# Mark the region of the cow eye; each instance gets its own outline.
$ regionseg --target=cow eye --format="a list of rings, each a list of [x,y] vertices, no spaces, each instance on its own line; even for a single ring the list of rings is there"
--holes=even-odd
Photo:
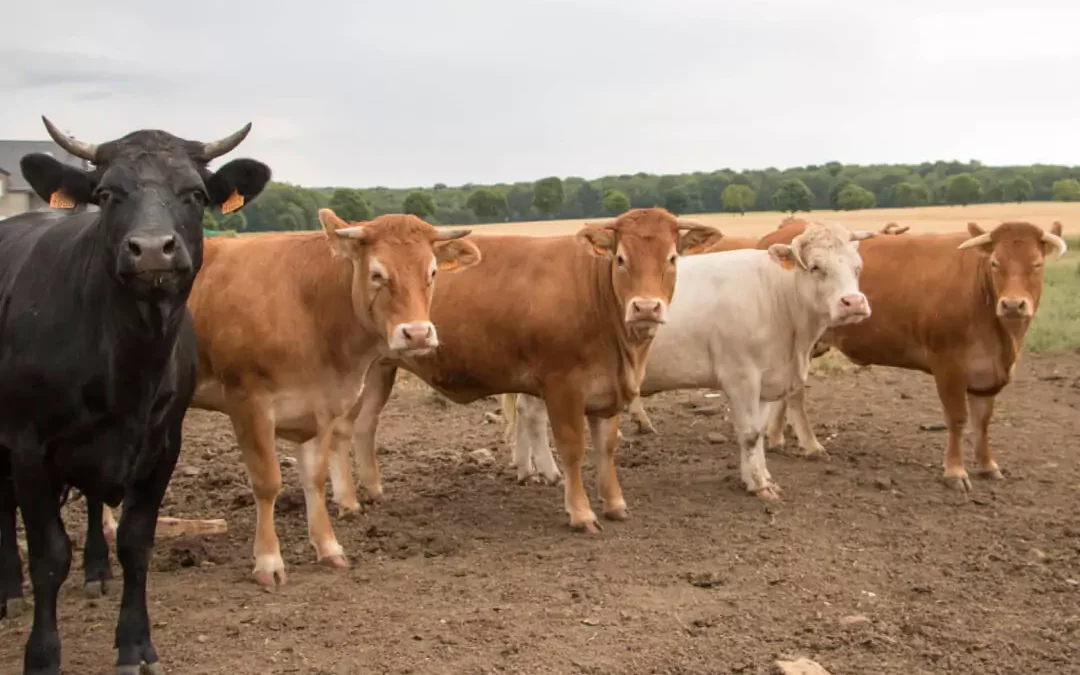
[[[616,262],[619,267],[626,267],[626,259],[621,253],[616,256]]]
[[[201,188],[193,188],[184,191],[183,196],[184,201],[190,204],[203,207],[208,203],[208,197],[205,191]]]
[[[672,265],[676,264],[677,259],[677,255],[675,254],[671,254],[668,259],[668,265]]]
[[[999,262],[995,259],[990,260],[990,264],[993,269],[997,269],[999,266]]]
[[[816,265],[812,265],[809,269],[810,273],[818,274],[822,272],[822,268],[820,266]]]
[[[374,284],[381,284],[385,282],[385,276],[381,272],[375,271],[371,273],[371,282]]]

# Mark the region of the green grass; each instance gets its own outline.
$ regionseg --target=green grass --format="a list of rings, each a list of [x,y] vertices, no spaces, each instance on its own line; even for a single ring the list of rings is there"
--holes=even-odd
[[[1080,237],[1068,240],[1069,250],[1065,257],[1047,264],[1043,293],[1039,308],[1028,334],[1024,350],[1037,353],[1080,349],[1080,266]]]

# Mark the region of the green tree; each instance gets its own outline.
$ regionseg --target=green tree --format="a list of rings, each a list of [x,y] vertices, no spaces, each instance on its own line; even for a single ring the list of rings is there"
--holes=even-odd
[[[868,190],[852,182],[837,194],[837,205],[840,210],[857,210],[874,208],[876,204],[876,198],[874,194]]]
[[[534,185],[533,206],[539,211],[551,217],[558,212],[563,205],[565,199],[563,182],[560,178],[554,176],[538,180]]]
[[[1073,178],[1067,178],[1054,181],[1052,188],[1053,201],[1080,201],[1080,182]]]
[[[428,218],[436,212],[436,207],[432,198],[428,193],[421,191],[412,191],[406,197],[403,203],[403,212],[423,219]]]
[[[617,189],[609,189],[604,194],[602,200],[602,208],[605,213],[611,215],[618,215],[630,209],[630,201],[626,194]]]
[[[722,195],[722,204],[725,211],[743,214],[752,207],[756,200],[756,196],[753,190],[749,186],[741,184],[730,184],[724,188]]]
[[[329,206],[339,217],[346,221],[354,222],[369,221],[372,216],[372,207],[358,190],[343,188],[334,190],[329,202]]]
[[[855,184],[853,181],[847,178],[843,178],[834,184],[830,189],[828,195],[828,204],[831,209],[836,210],[841,210],[839,204],[839,193],[844,189],[851,185]]]
[[[676,186],[669,189],[664,195],[664,207],[672,213],[677,215],[686,213],[688,211],[691,201],[686,189],[680,186]]]
[[[600,191],[589,182],[583,182],[575,194],[575,199],[578,205],[581,215],[585,217],[596,215],[600,213],[602,209],[602,199]]]
[[[507,195],[490,188],[479,188],[470,194],[466,202],[466,207],[480,218],[497,218],[504,219],[508,213]]]
[[[772,200],[773,205],[777,210],[794,214],[799,211],[808,211],[812,208],[814,196],[804,182],[798,179],[783,180],[773,195]]]
[[[1022,203],[1031,199],[1035,192],[1032,182],[1026,178],[1018,176],[1002,184],[1002,196],[1005,201],[1011,202]]]
[[[929,194],[925,186],[921,184],[909,182],[902,182],[893,186],[891,193],[891,199],[894,205],[900,207],[909,207],[925,205],[929,203]]]
[[[216,230],[220,229],[219,224],[212,214],[209,209],[203,211],[202,224],[203,230]]]
[[[945,195],[948,202],[965,206],[978,201],[982,195],[982,187],[978,180],[970,173],[960,173],[949,176],[945,184]]]
[[[508,207],[511,218],[515,220],[529,220],[533,199],[533,193],[531,185],[516,185],[506,194]]]
[[[223,216],[221,220],[219,229],[224,230],[231,230],[237,232],[246,230],[247,226],[247,221],[243,211],[234,211]]]

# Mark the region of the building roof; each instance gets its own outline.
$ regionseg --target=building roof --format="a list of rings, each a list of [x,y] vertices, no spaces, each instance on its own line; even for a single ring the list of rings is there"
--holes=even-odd
[[[0,167],[5,167],[9,176],[8,185],[8,190],[12,192],[30,192],[31,188],[22,175],[20,168],[20,161],[23,156],[32,153],[45,153],[68,165],[80,168],[87,168],[89,164],[70,154],[55,143],[51,141],[0,140]]]
[[[0,167],[0,174],[2,174],[6,176],[10,176],[10,173],[7,171],[1,166]]]

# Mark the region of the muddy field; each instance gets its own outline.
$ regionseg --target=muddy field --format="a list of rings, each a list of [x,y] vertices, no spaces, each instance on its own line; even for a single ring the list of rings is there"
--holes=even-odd
[[[938,480],[944,433],[919,427],[941,419],[929,377],[877,368],[814,378],[808,399],[831,462],[811,462],[783,453],[770,453],[770,470],[784,489],[782,503],[770,507],[743,493],[737,482],[737,451],[730,437],[725,398],[692,391],[655,397],[647,403],[660,437],[636,437],[626,419],[619,469],[632,517],[593,536],[569,533],[559,488],[516,485],[498,424],[483,423],[499,406],[493,399],[462,407],[444,402],[410,378],[400,384],[385,413],[380,439],[388,501],[351,522],[335,521],[338,536],[351,557],[352,570],[336,573],[313,564],[295,468],[284,469],[286,489],[278,503],[279,531],[290,575],[288,585],[270,593],[249,580],[254,509],[227,419],[195,410],[189,414],[184,454],[166,500],[166,515],[227,518],[229,535],[159,542],[151,575],[150,596],[157,648],[171,674],[520,673],[767,673],[777,655],[810,656],[837,675],[1080,673],[1080,467],[1075,456],[1080,429],[1080,354],[1022,358],[1017,380],[1000,399],[991,434],[1008,481],[999,484],[977,481],[970,497],[946,491]],[[104,601],[82,597],[80,549],[60,599],[65,674],[111,674],[119,581]],[[0,673],[17,673],[30,617],[0,621]],[[78,542],[84,534],[82,500],[67,509],[68,530]],[[477,460],[479,447],[494,450],[494,466]]]

